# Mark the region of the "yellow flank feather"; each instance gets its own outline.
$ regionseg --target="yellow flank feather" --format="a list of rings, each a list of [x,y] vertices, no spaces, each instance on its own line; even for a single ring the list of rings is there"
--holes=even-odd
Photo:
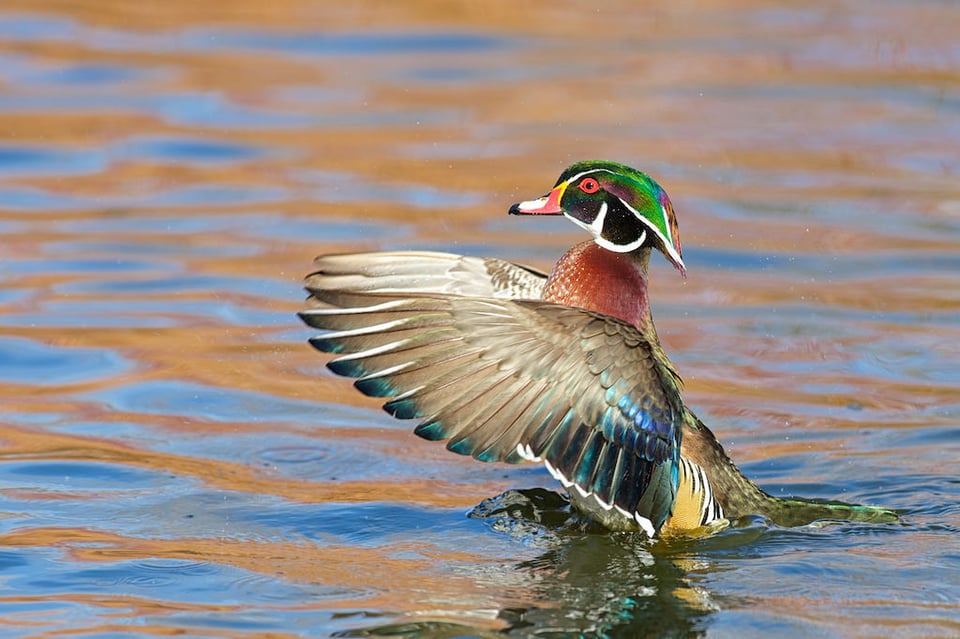
[[[664,523],[664,528],[675,530],[691,530],[701,526],[702,508],[704,496],[702,491],[695,491],[694,483],[688,472],[686,464],[680,464],[679,484],[672,514]]]
[[[712,491],[707,477],[700,466],[685,458],[681,458],[679,466],[679,482],[673,511],[664,524],[664,532],[689,531],[709,525],[719,517],[723,518],[720,510],[713,502]]]

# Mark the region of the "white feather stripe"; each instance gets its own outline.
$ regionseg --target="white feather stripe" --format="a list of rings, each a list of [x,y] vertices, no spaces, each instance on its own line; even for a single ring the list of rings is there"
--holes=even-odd
[[[712,487],[704,469],[700,466],[682,458],[680,459],[688,463],[690,468],[690,477],[694,495],[700,498],[700,525],[706,525],[723,518],[722,509],[713,494]]]
[[[655,537],[656,532],[652,524],[651,520],[643,516],[638,513],[634,513],[634,518],[642,530],[651,538]]]
[[[343,355],[337,357],[335,361],[349,361],[377,355],[394,350],[401,350],[403,346],[407,345],[411,340],[405,339],[393,342],[365,350]],[[329,334],[320,336],[325,338],[329,337]]]
[[[369,306],[341,308],[337,307],[333,308],[313,308],[301,311],[301,314],[306,316],[315,315],[319,316],[328,315],[360,314],[367,313],[372,313],[390,310],[409,303],[409,300],[393,300]]]
[[[699,477],[694,468],[694,464],[688,460],[681,457],[682,466],[685,474],[691,483],[691,491],[693,495],[697,495],[700,491],[700,486]]]
[[[631,515],[629,512],[613,503],[609,503],[600,498],[597,494],[586,490],[579,485],[570,481],[547,460],[542,460],[549,473],[568,490],[572,487],[582,498],[592,497],[604,511],[609,511],[616,508],[617,512],[621,514],[628,519],[634,519],[642,530],[651,538],[655,536],[655,530],[650,520],[636,512]],[[521,446],[518,445],[518,452]]]
[[[541,457],[536,455],[528,444],[518,443],[516,449],[518,456],[525,460],[533,462],[538,462],[543,461]]]
[[[416,387],[404,392],[390,398],[391,401],[398,402],[406,399],[414,395],[425,388],[426,388],[426,385],[420,385]]]
[[[600,498],[598,494],[594,493],[590,493],[594,499],[604,511],[609,511],[613,508],[613,504],[607,502]]]
[[[408,323],[408,318],[403,318],[355,329],[350,329],[330,332],[321,334],[320,337],[324,339],[338,339],[368,335],[391,331],[392,329],[403,326]]]
[[[552,466],[552,464],[547,460],[543,460],[543,462],[548,471],[556,480],[560,482],[562,486],[566,489],[573,485],[573,482],[569,481],[565,476]]]
[[[416,362],[405,362],[375,372],[358,378],[358,382],[368,381],[368,380],[386,377],[404,370],[408,368]]]
[[[702,468],[698,467],[698,470],[701,476],[703,484],[703,501],[701,509],[701,525],[705,525],[711,521],[710,514],[712,507],[713,499],[709,481],[706,477]]]

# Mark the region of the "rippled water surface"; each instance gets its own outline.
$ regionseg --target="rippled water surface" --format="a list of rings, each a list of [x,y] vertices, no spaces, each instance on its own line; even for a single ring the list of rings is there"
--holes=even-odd
[[[209,637],[361,636],[594,636],[960,636],[960,44],[960,7],[953,2],[687,3],[237,1],[140,3],[10,0],[0,8],[0,628],[4,637],[183,635]],[[902,524],[777,528],[752,520],[708,539],[649,543],[584,527],[568,516],[544,468],[479,464],[418,438],[326,370],[295,315],[303,302],[301,280],[318,252],[416,247],[502,257],[546,268],[583,233],[561,219],[507,218],[508,204],[544,193],[567,163],[594,156],[642,167],[665,185],[678,211],[689,275],[685,282],[659,257],[652,266],[653,305],[662,341],[686,380],[685,396],[751,477],[772,493],[882,504],[902,511]]]

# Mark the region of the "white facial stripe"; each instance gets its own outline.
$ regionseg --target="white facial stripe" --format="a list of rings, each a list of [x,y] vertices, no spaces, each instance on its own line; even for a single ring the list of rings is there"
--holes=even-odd
[[[621,245],[615,244],[599,236],[595,237],[595,242],[601,247],[614,252],[625,253],[629,252],[638,248],[645,242],[646,236],[646,231],[644,230],[641,236],[635,241],[625,245]]]
[[[602,201],[600,209],[595,219],[590,225],[591,231],[596,237],[600,237],[602,234],[603,227],[608,208],[606,201]]]
[[[594,235],[592,225],[584,222],[573,217],[568,215],[564,211],[564,216],[578,226]]]
[[[675,261],[682,264],[682,259],[676,250],[671,239],[666,237],[657,226],[647,222],[645,217],[642,215],[626,201],[618,197],[621,203],[637,217],[642,222],[660,238],[663,243],[666,250]],[[661,203],[661,208],[665,219],[668,219],[666,210]]]
[[[609,169],[601,168],[594,168],[580,173],[568,179],[567,182],[569,184],[573,184],[577,180],[586,175],[593,173],[600,172],[604,172],[612,174],[615,174],[615,172]]]
[[[608,205],[606,201],[603,201],[597,216],[592,223],[588,224],[578,219],[564,213],[565,217],[592,234],[597,245],[612,252],[625,253],[632,251],[642,245],[646,238],[646,232],[645,230],[639,239],[626,245],[615,244],[606,239],[602,235],[603,227],[608,210]]]
[[[626,253],[634,250],[639,247],[645,242],[646,236],[646,231],[644,230],[641,236],[636,240],[626,245],[616,244],[604,238],[602,234],[606,216],[609,208],[606,201],[602,201],[600,209],[596,217],[592,223],[588,224],[570,216],[567,216],[570,220],[587,230],[593,235],[596,243],[603,248],[613,252]]]

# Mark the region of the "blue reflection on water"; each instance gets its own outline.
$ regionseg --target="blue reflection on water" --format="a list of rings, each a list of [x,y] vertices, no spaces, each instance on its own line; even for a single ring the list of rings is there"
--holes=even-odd
[[[267,153],[265,149],[251,145],[199,138],[183,137],[159,137],[155,138],[135,138],[122,143],[121,148],[124,156],[147,160],[170,162],[184,162],[202,164],[227,164],[262,159]]]
[[[60,148],[26,147],[0,146],[0,177],[18,177],[36,175],[71,175],[92,174],[103,170],[106,164],[106,158],[102,152],[90,150],[71,150]]]
[[[419,53],[483,52],[507,47],[512,41],[501,37],[469,32],[449,33],[430,31],[415,33],[382,32],[378,33],[359,32],[353,33],[273,33],[265,31],[234,31],[218,29],[191,31],[186,36],[186,41],[199,48],[209,47],[212,41],[218,47],[265,49],[290,53],[317,55],[381,55]]]
[[[11,383],[50,386],[88,381],[107,377],[121,373],[132,368],[132,364],[113,350],[86,348],[65,348],[17,337],[0,336],[0,380]]]
[[[52,461],[34,460],[21,462],[8,461],[0,465],[0,481],[10,484],[31,484],[36,482],[43,486],[44,490],[65,490],[78,493],[93,491],[99,495],[103,491],[118,491],[133,490],[151,486],[156,475],[153,471],[143,470],[130,466],[89,462]]]

